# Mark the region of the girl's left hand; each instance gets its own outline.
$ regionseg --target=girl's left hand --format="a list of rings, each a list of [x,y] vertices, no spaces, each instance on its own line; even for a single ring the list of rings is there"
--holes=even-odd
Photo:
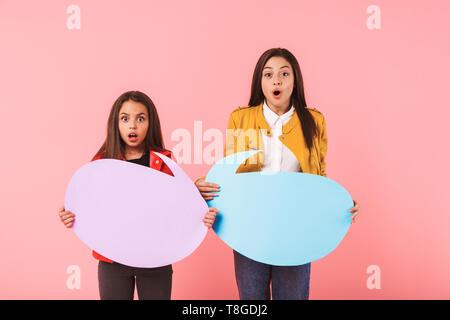
[[[353,224],[356,220],[356,216],[357,217],[359,213],[359,209],[360,207],[358,203],[354,200],[353,199],[354,205],[354,207],[348,211],[354,214],[351,215],[352,222]]]

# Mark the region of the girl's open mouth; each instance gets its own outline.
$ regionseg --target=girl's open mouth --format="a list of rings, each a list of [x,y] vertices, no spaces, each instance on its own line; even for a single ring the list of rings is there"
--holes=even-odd
[[[281,91],[279,90],[275,90],[274,89],[273,94],[276,98],[281,96]]]
[[[132,142],[136,142],[137,140],[137,135],[134,133],[130,133],[128,136],[129,140]]]

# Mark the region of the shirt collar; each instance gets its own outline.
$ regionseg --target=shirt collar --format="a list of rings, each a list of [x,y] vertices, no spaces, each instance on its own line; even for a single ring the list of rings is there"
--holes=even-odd
[[[270,109],[265,100],[264,99],[263,108],[263,113],[265,120],[266,118],[267,124],[272,128],[277,121],[281,121],[283,125],[287,120],[291,118],[294,113],[295,110],[293,106],[285,113],[283,115],[279,116],[273,111]]]

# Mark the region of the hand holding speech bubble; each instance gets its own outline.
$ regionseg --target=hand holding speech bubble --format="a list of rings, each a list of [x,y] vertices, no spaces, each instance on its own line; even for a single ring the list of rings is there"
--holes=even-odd
[[[222,159],[213,166],[207,174],[206,181],[216,183],[221,187],[218,196],[209,201],[207,205],[219,209],[213,228],[218,236],[230,247],[251,259],[271,265],[290,266],[301,265],[322,258],[334,250],[342,240],[350,227],[351,221],[349,210],[353,207],[353,200],[349,193],[336,182],[328,178],[312,174],[292,172],[276,172],[268,174],[263,172],[234,173],[244,160],[260,151],[247,151],[230,155]]]

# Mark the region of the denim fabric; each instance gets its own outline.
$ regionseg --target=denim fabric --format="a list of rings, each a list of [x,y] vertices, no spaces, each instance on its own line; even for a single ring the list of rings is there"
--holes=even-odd
[[[272,300],[308,300],[309,296],[310,274],[311,263],[297,266],[274,266],[258,262],[248,258],[233,250],[234,255],[235,273],[239,294],[241,300],[270,300],[270,282],[272,286]]]

